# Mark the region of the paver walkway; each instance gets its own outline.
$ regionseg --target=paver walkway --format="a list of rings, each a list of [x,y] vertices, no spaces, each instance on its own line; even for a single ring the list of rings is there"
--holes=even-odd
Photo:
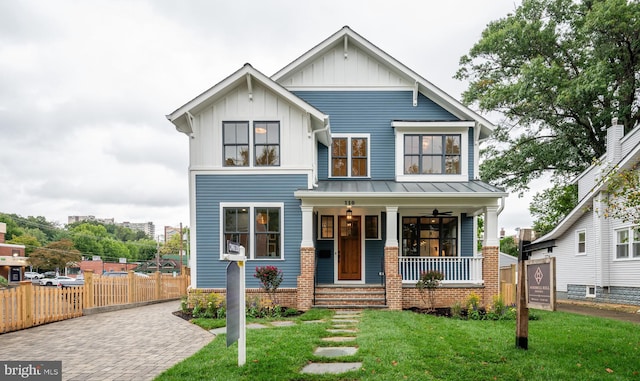
[[[62,361],[62,379],[68,381],[140,381],[151,380],[165,370],[193,354],[210,342],[215,336],[207,331],[171,314],[180,308],[180,301],[172,301],[157,304],[81,317],[0,335],[0,360],[49,361]]]

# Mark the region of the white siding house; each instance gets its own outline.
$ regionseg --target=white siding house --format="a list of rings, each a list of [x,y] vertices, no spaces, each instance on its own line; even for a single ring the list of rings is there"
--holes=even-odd
[[[620,171],[635,168],[640,160],[640,126],[637,126],[624,137],[624,127],[615,120],[607,131],[607,152],[598,162],[587,169],[577,178],[579,203],[551,232],[533,242],[529,247],[532,260],[550,256],[556,257],[557,292],[559,298],[640,305],[640,231],[632,223],[606,217],[603,212],[607,197],[613,197],[606,193],[606,185],[599,181],[611,171]]]

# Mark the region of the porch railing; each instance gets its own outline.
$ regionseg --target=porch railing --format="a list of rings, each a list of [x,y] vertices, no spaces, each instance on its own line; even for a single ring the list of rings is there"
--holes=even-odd
[[[399,259],[399,271],[402,276],[402,283],[414,283],[418,281],[421,273],[432,270],[436,270],[444,274],[443,284],[468,283],[479,284],[483,283],[482,274],[482,257],[415,257],[401,256]]]

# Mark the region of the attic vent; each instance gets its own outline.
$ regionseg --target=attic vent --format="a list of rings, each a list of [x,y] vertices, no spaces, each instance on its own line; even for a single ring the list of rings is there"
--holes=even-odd
[[[348,57],[348,36],[345,35],[344,42],[344,59],[347,59]]]

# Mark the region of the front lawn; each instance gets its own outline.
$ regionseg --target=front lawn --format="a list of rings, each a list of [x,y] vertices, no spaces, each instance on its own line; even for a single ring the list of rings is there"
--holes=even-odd
[[[363,361],[362,369],[347,374],[318,376],[299,374],[300,369],[310,361],[332,361],[314,357],[313,350],[318,346],[327,346],[320,338],[330,336],[325,330],[330,327],[330,311],[311,311],[315,319],[309,319],[302,315],[295,319],[299,323],[294,326],[252,330],[247,330],[247,364],[242,368],[237,368],[237,343],[228,349],[223,334],[193,356],[163,373],[155,380],[428,380],[640,380],[640,327],[636,324],[559,312],[534,311],[540,320],[529,321],[529,350],[515,349],[515,321],[466,321],[417,314],[407,311],[363,311],[358,328],[356,345],[360,348],[356,355],[348,357],[347,361]],[[316,316],[324,317],[326,323],[303,324],[302,320],[315,320]]]

